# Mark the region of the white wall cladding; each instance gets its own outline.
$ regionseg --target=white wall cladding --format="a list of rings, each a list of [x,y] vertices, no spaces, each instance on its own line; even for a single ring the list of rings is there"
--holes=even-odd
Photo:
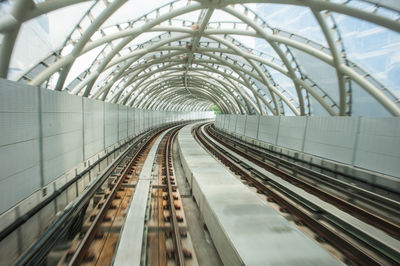
[[[160,114],[159,119],[159,123],[166,123],[167,121],[166,113],[164,111],[160,111],[159,116]]]
[[[246,117],[248,116],[244,115],[238,115],[236,121],[236,125],[235,130],[237,134],[244,135],[245,133],[246,121]]]
[[[82,119],[82,100],[72,95],[66,95],[56,92],[48,90],[41,90],[41,99],[43,147],[43,177],[44,175],[43,185],[49,183],[62,174],[76,165],[83,160],[83,155],[82,148],[83,144]]]
[[[105,138],[104,137],[104,102],[85,98],[83,99],[84,123],[84,158],[85,160],[96,154],[105,148],[104,143]]]
[[[221,122],[223,118],[220,114],[219,116],[217,116],[215,120],[215,124],[218,128],[222,128],[223,126],[222,127]]]
[[[245,132],[245,136],[256,139],[258,134],[258,126],[259,116],[248,116],[246,120]]]
[[[305,130],[306,121],[307,117],[289,117],[281,116],[280,121],[278,135],[278,140],[277,145],[285,147],[296,150],[302,150],[303,141]]]
[[[236,126],[237,117],[239,116],[235,115],[230,115],[229,122],[228,130],[233,131],[231,132],[235,132]]]
[[[135,115],[135,123],[134,128],[135,134],[139,134],[142,130],[142,126],[143,120],[142,122],[141,116],[142,110],[138,109],[136,109],[135,112],[134,117]]]
[[[228,115],[221,115],[223,118],[223,128],[227,130],[229,129],[230,116]]]
[[[266,142],[276,144],[277,140],[279,125],[280,121],[280,117],[274,116],[268,117],[270,116],[261,116],[259,120],[258,139]]]
[[[40,161],[39,124],[38,107],[39,109],[38,94],[38,90],[29,86],[21,85],[4,80],[0,80],[0,85],[2,89],[0,91],[0,130],[1,134],[0,143],[0,193],[1,197],[0,204],[0,213],[9,207],[40,188],[41,181],[40,176]]]
[[[230,133],[234,133],[271,144],[346,164],[378,172],[389,175],[400,177],[400,118],[343,117],[305,117],[247,116],[245,134],[241,133],[241,120],[243,116],[239,115],[218,115],[216,119],[216,127],[224,130]],[[253,134],[254,124],[258,125],[258,136]]]
[[[313,117],[312,119],[308,119],[305,139],[304,144],[304,152],[348,164],[352,164],[353,156],[353,151],[355,147],[356,136],[358,127],[359,117],[349,117],[345,119],[338,117],[332,117],[328,119],[325,117]]]
[[[156,112],[155,115],[154,117],[153,115],[153,125],[156,125],[160,123],[160,116],[161,116],[160,112]]]
[[[127,108],[128,121],[127,122],[128,126],[127,126],[128,128],[127,133],[128,131],[128,136],[130,136],[134,134],[135,132],[135,109],[131,108]]]
[[[0,215],[7,210],[75,167],[80,163],[95,155],[112,145],[118,145],[118,142],[142,132],[158,121],[157,124],[180,120],[187,114],[177,112],[153,111],[135,109],[54,91],[40,89],[36,87],[0,79],[0,195],[2,195],[0,202]],[[196,112],[191,116],[208,118],[212,116],[212,112]],[[146,129],[144,126],[144,119],[152,120]],[[163,120],[158,113],[163,113],[165,118]],[[151,119],[157,113],[158,119]]]
[[[143,128],[144,130],[149,127],[149,122],[150,124],[149,117],[149,111],[145,109],[143,111],[142,109],[142,114],[141,119],[143,122]]]
[[[354,165],[364,168],[372,168],[378,171],[387,173],[396,176],[400,176],[400,118],[362,118],[360,122],[359,133],[358,137]]]
[[[118,105],[119,111],[118,110],[118,115],[119,119],[118,126],[119,134],[118,132],[119,141],[120,141],[128,137],[128,121],[127,110],[128,110],[127,106]]]
[[[105,128],[105,147],[109,147],[110,146],[118,141],[118,106],[114,104],[108,103],[104,103],[105,110],[104,112],[105,118],[104,120],[105,124],[104,130]]]

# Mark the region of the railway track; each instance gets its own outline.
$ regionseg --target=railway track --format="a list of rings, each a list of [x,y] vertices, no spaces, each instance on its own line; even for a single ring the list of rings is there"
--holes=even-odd
[[[143,162],[156,138],[165,130],[171,130],[166,135],[163,147],[159,150],[163,150],[163,171],[166,184],[164,189],[169,200],[167,205],[171,215],[171,228],[174,245],[172,258],[176,259],[176,265],[185,265],[185,260],[192,258],[192,252],[182,248],[181,237],[187,235],[178,225],[180,218],[176,216],[175,204],[177,188],[174,183],[171,157],[172,141],[181,126],[170,129],[166,128],[143,135],[132,147],[119,156],[112,165],[107,168],[102,175],[90,183],[83,194],[67,206],[63,213],[54,221],[29,250],[24,253],[17,261],[15,265],[29,265],[46,264],[51,260],[51,264],[64,265],[82,265],[111,264],[115,248],[125,217],[126,210],[135,191],[135,184],[139,176]]]
[[[356,217],[361,217],[370,224],[374,224],[377,228],[383,229],[390,235],[397,239],[399,232],[397,224],[380,217],[338,197],[300,179],[298,175],[294,172],[290,174],[274,167],[267,160],[263,154],[256,154],[248,152],[251,148],[245,147],[241,151],[239,143],[226,143],[210,133],[210,126],[208,125],[205,130],[212,138],[214,142],[209,141],[202,132],[200,126],[195,129],[194,133],[196,137],[203,145],[208,150],[212,153],[234,172],[247,182],[250,186],[255,187],[258,193],[265,194],[269,201],[279,204],[281,212],[288,212],[294,216],[297,224],[305,225],[317,234],[319,240],[327,242],[341,252],[346,258],[346,262],[363,265],[390,264],[394,264],[399,261],[399,254],[390,247],[377,243],[366,234],[362,232],[353,233],[351,227],[347,226],[345,222],[334,219],[324,212],[324,210],[314,203],[309,201],[304,201],[301,196],[295,195],[280,184],[275,182],[265,175],[266,171],[271,172],[286,181],[299,187],[308,192],[320,197],[336,206],[343,211],[347,211]],[[258,171],[233,155],[227,150],[231,150],[247,159],[249,161],[262,168],[262,171]],[[213,145],[218,142],[222,146]]]
[[[400,205],[399,203],[400,195],[390,191],[378,191],[394,198],[394,199],[371,191],[370,187],[364,187],[366,183],[361,183],[350,176],[346,176],[342,173],[333,172],[333,170],[314,165],[315,170],[304,165],[306,163],[296,161],[295,159],[285,155],[279,156],[274,152],[250,144],[246,144],[232,137],[220,133],[211,126],[206,128],[207,133],[220,143],[226,146],[232,147],[257,164],[262,164],[278,175],[284,177],[285,174],[291,174],[295,173],[300,177],[315,186],[318,186],[350,202],[362,205],[362,207],[383,217],[391,223],[400,225]],[[384,230],[392,230],[387,233],[395,233],[395,235],[400,236],[396,228],[391,229],[391,224],[384,224],[381,229]]]
[[[212,131],[209,125],[205,130],[213,139],[269,172],[274,174],[289,182],[298,186],[309,192],[351,214],[359,219],[380,229],[400,241],[400,203],[360,188],[351,184],[330,177],[275,157],[262,154],[258,151],[241,143],[230,141],[226,138],[223,142],[218,134]]]
[[[400,241],[400,204],[397,202],[346,183],[293,164],[273,157],[260,156],[260,153],[251,148],[245,147],[242,143],[223,141],[217,137],[215,133],[211,132],[211,128],[209,125],[205,130],[213,139],[252,162],[266,170],[303,189],[334,205],[358,218],[363,221],[376,227]],[[373,208],[368,207],[373,206]]]
[[[80,265],[84,262],[92,262],[94,265],[99,259],[105,249],[102,249],[107,241],[101,241],[103,245],[97,249],[90,249],[95,239],[100,240],[110,237],[113,223],[119,217],[121,217],[121,213],[112,210],[121,209],[122,202],[129,202],[135,189],[123,186],[132,180],[131,179],[137,178],[137,173],[133,175],[134,171],[138,170],[137,167],[138,163],[149,148],[154,140],[159,134],[156,134],[147,140],[133,155],[125,157],[128,162],[122,170],[112,175],[113,177],[108,184],[108,190],[99,192],[105,196],[97,203],[93,213],[90,215],[89,220],[92,222],[86,232],[81,233],[82,238],[77,248],[67,255],[65,260],[69,266]],[[113,256],[104,257],[103,255],[102,263],[111,262]],[[101,225],[105,223],[109,223],[108,228],[105,230],[99,230]],[[130,193],[125,193],[127,189],[131,189]],[[118,238],[117,239],[114,234],[115,243]],[[104,231],[108,232],[104,235]],[[120,229],[121,225],[117,228]]]
[[[173,249],[168,251],[168,257],[174,259],[176,265],[186,265],[188,260],[192,260],[193,253],[188,249],[183,247],[182,237],[187,238],[189,234],[184,229],[180,228],[179,224],[183,223],[183,216],[178,215],[177,212],[181,210],[182,204],[179,200],[179,197],[177,189],[176,181],[173,174],[174,173],[172,163],[172,148],[173,142],[181,126],[171,131],[165,138],[165,142],[162,159],[162,183],[166,185],[163,189],[164,194],[163,198],[167,201],[166,205],[163,203],[163,208],[168,210],[169,214],[164,217],[170,224],[170,231],[167,231],[167,235],[172,237]],[[190,242],[191,250],[193,248]]]
[[[197,260],[187,227],[181,199],[175,178],[172,159],[172,145],[181,126],[175,127],[144,135],[133,147],[122,154],[105,170],[103,175],[94,180],[77,200],[71,203],[41,237],[18,261],[17,265],[47,263],[49,255],[57,258],[57,265],[86,265],[111,264],[131,198],[135,192],[140,173],[145,160],[150,159],[152,163],[147,168],[151,174],[150,198],[147,203],[149,213],[145,217],[144,257],[146,265],[197,265]],[[327,243],[341,254],[341,258],[345,263],[357,265],[392,265],[400,261],[399,246],[393,246],[360,229],[356,228],[347,220],[336,217],[326,204],[330,204],[342,212],[345,212],[385,232],[394,239],[399,239],[399,224],[361,207],[370,203],[366,201],[359,205],[370,194],[355,187],[347,188],[337,181],[324,180],[323,185],[318,184],[319,177],[311,177],[312,173],[295,169],[289,165],[278,167],[282,162],[271,159],[255,150],[240,143],[227,139],[221,140],[209,126],[198,126],[193,132],[200,143],[225,164],[245,182],[259,193],[265,195],[270,204],[279,205],[279,210],[292,218],[296,224],[308,228],[319,242]],[[379,201],[380,196],[373,197],[375,203],[374,207],[383,206],[381,211],[397,215],[395,205],[390,201]],[[69,245],[60,250],[54,247],[60,245],[60,241]],[[291,186],[302,189],[297,195]],[[66,241],[67,234],[72,236],[70,242]],[[319,200],[313,200],[309,195],[317,196]],[[339,195],[332,193],[335,188],[339,191]],[[155,140],[165,130],[163,137]],[[151,156],[146,156],[151,147]]]

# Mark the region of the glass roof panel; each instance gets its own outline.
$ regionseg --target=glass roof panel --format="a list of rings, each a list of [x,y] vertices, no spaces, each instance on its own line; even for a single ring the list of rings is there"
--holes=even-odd
[[[254,38],[254,48],[268,55],[269,56],[276,58],[279,58],[278,54],[276,52],[266,40],[261,38]]]
[[[175,17],[178,21],[181,20],[192,22],[196,23],[200,14],[201,10],[197,10],[192,12],[191,12]]]
[[[252,79],[252,82],[253,80],[256,86],[256,88],[260,89],[262,91],[266,94],[267,98],[266,96],[267,99],[271,99],[271,97],[268,87],[259,81],[255,79]]]
[[[145,14],[150,12],[159,7],[171,2],[171,0],[146,0],[145,3],[147,4],[140,4],[136,1],[128,1],[111,16],[108,19],[102,26],[106,27],[125,22],[131,21],[139,18]]]
[[[323,108],[321,104],[311,95],[309,95],[310,99],[311,113],[312,116],[330,116],[328,112],[327,112],[325,108]]]
[[[256,12],[267,22],[269,26],[287,31],[301,35],[307,38],[326,46],[326,41],[322,31],[317,21],[311,11],[308,7],[286,5],[280,4],[257,4]]]
[[[373,3],[379,4],[381,6],[391,8],[395,10],[400,11],[400,2],[397,0],[364,0]]]
[[[283,103],[284,113],[285,111],[285,116],[295,116],[295,114],[293,112],[286,103],[283,102],[282,105]]]
[[[9,79],[14,80],[19,79],[22,74],[48,56],[53,51],[57,51],[63,44],[69,34],[82,17],[84,13],[88,10],[93,3],[93,1],[86,1],[88,2],[78,4],[53,11],[23,23],[19,32],[14,48],[9,68]],[[4,3],[0,3],[0,14],[8,14],[11,10],[9,1],[5,1]],[[25,45],[29,42],[29,46]]]
[[[363,116],[384,117],[390,117],[391,115],[387,110],[355,82],[351,82],[352,94],[352,105],[351,112],[353,116]]]
[[[17,37],[10,63],[9,70],[9,78],[16,81],[24,72],[34,66],[51,53],[52,49],[49,33],[48,20],[44,17],[31,20],[23,24]],[[29,45],[25,44],[29,43]]]
[[[297,96],[297,94],[293,81],[289,78],[281,73],[273,69],[270,69],[270,73],[275,82],[282,88],[287,91],[298,101],[296,94]]]
[[[298,62],[301,67],[303,72],[308,76],[315,82],[337,103],[339,102],[339,92],[338,85],[337,76],[335,68],[325,63],[313,56],[294,48],[291,48],[291,50],[294,54]]]
[[[400,92],[400,34],[371,23],[355,18],[344,15],[334,14],[337,23],[341,33],[348,58],[372,74],[381,82],[387,86],[399,96]]]
[[[105,45],[102,45],[84,54],[77,58],[72,67],[66,80],[66,84],[69,84],[73,79],[79,75],[89,67],[93,61],[98,55],[101,52]]]
[[[240,22],[240,20],[234,16],[231,16],[233,15],[227,13],[224,11],[216,9],[213,13],[209,21],[210,22]]]

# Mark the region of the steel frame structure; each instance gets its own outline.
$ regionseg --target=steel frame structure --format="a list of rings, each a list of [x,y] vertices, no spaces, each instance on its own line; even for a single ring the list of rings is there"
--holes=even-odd
[[[337,116],[351,115],[352,107],[350,81],[355,82],[368,93],[393,116],[400,116],[400,99],[371,75],[347,59],[338,27],[330,14],[334,12],[358,18],[400,33],[400,10],[376,0],[360,0],[374,7],[370,11],[360,10],[351,5],[353,0],[343,2],[318,0],[301,1],[297,0],[177,0],[155,9],[139,18],[112,26],[118,29],[116,33],[106,34],[106,28],[102,28],[103,23],[128,0],[95,1],[58,51],[53,53],[23,74],[19,80],[33,85],[139,108],[162,110],[208,110],[213,103],[224,113],[270,115],[312,115],[311,98],[319,103],[330,115]],[[326,39],[327,47],[299,35],[271,27],[258,14],[247,7],[244,3],[276,3],[309,7]],[[35,3],[31,0],[15,0],[10,14],[0,18],[0,32],[3,36],[0,52],[0,77],[6,78],[14,45],[22,24],[33,18],[61,8],[81,2],[77,0],[55,0]],[[339,96],[338,102],[305,73],[292,50],[294,48],[312,56],[335,69]],[[85,53],[102,45],[105,46],[89,67],[69,84],[64,84],[76,59]],[[247,47],[232,36],[249,36],[263,40],[272,48],[276,57]],[[221,10],[239,20],[234,22],[209,22],[215,10]],[[270,71],[277,72],[292,81],[295,95],[276,81]],[[149,32],[162,32],[157,36],[141,44],[131,45],[137,37]],[[200,12],[196,22],[178,18],[195,10]],[[387,10],[397,15],[397,19],[383,16],[378,10]],[[95,7],[102,12],[94,16]],[[84,26],[83,20],[90,20],[89,25]]]

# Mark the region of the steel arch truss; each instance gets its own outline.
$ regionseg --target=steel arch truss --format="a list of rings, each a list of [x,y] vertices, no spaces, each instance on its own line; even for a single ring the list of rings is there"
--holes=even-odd
[[[60,50],[55,52],[25,73],[20,80],[47,88],[135,107],[159,110],[208,110],[213,103],[224,113],[271,115],[312,115],[312,104],[319,104],[331,115],[351,115],[352,106],[350,80],[356,83],[373,97],[393,116],[400,116],[400,101],[390,90],[347,58],[338,27],[330,13],[335,12],[359,18],[382,26],[400,33],[400,24],[398,20],[382,16],[377,10],[387,10],[399,16],[399,10],[372,0],[364,1],[375,8],[372,12],[360,10],[352,6],[350,0],[345,2],[317,0],[302,1],[286,0],[248,0],[244,1],[228,0],[201,0],[195,1],[177,0],[160,7],[137,19],[105,28],[100,27],[126,0],[96,1],[69,36]],[[296,34],[270,27],[259,15],[242,3],[274,3],[300,5],[310,8],[327,41],[327,47]],[[48,12],[80,2],[75,0],[58,0],[46,1],[36,4],[32,1],[16,0],[10,14],[0,19],[0,33],[4,35],[0,53],[0,77],[6,77],[13,48],[19,29],[25,21]],[[307,75],[293,52],[293,48],[316,58],[335,69],[339,96],[337,101],[322,87]],[[76,59],[84,53],[101,46],[102,50],[87,69],[66,85],[66,79]],[[266,42],[275,54],[267,54],[248,47],[233,36],[250,36]],[[209,22],[215,10],[221,10],[238,20],[233,22]],[[144,33],[152,33],[153,37],[142,44],[134,41]],[[179,17],[195,11],[199,12],[197,19],[190,21]],[[278,83],[279,77],[292,81],[291,85]],[[109,27],[114,29],[113,33],[107,34]]]

